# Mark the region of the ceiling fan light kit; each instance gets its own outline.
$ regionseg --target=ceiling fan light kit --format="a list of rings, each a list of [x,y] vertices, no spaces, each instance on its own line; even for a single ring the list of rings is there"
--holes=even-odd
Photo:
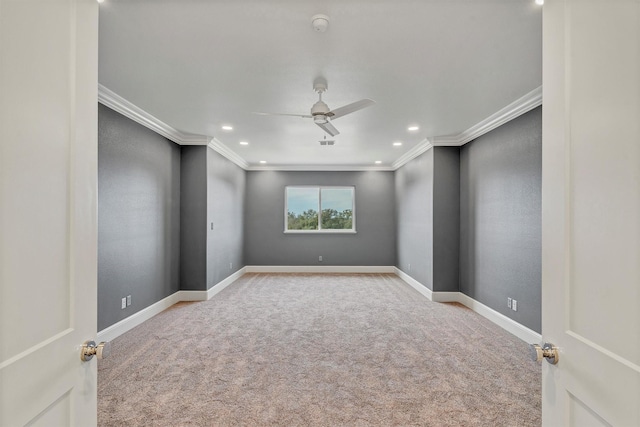
[[[313,114],[313,119],[315,124],[326,124],[328,121],[328,119],[326,115],[320,113],[318,114]]]

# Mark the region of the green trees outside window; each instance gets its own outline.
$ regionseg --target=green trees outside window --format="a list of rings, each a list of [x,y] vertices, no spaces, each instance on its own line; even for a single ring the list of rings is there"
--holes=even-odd
[[[288,186],[285,191],[286,211],[285,231],[355,231],[354,210],[354,187],[334,187]]]

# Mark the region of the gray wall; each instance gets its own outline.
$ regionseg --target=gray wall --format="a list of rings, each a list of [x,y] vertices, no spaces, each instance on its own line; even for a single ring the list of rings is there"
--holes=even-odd
[[[460,166],[459,147],[434,147],[396,171],[396,207],[398,243],[398,267],[419,282],[434,291],[459,291],[459,270]]]
[[[537,332],[541,331],[541,106],[462,147],[461,152],[461,170],[460,291]],[[507,296],[518,300],[518,312],[507,309]]]
[[[103,329],[166,297],[179,290],[180,182],[180,147],[146,128],[100,104],[98,113],[98,330]],[[123,310],[120,306],[121,298],[132,295],[132,305]]]
[[[98,205],[99,209],[98,276],[98,329],[102,330],[180,290],[207,290],[243,266],[243,221],[245,186],[245,171],[205,146],[180,146],[100,104],[99,111]],[[123,310],[120,307],[121,298],[132,294],[132,305]]]
[[[460,147],[434,147],[433,214],[433,291],[459,291],[459,256],[460,242],[459,238],[460,222]]]
[[[395,172],[395,179],[397,230],[398,242],[397,267],[431,290],[433,286],[433,184],[434,162],[434,150],[431,149],[406,164]]]
[[[207,215],[208,231],[202,234],[208,235],[206,247],[207,272],[206,276],[207,290],[244,266],[243,261],[243,223],[245,192],[245,171],[210,148],[207,148]]]
[[[374,171],[358,172],[297,172],[275,171],[249,171],[247,175],[245,214],[244,257],[246,265],[347,265],[386,266],[395,265],[396,247],[394,199],[394,173]],[[286,185],[320,185],[355,186],[356,234],[284,234],[284,194]],[[323,263],[318,262],[318,256],[323,256]]]
[[[242,249],[243,239],[243,217],[245,193],[245,171],[206,146],[182,146],[181,185],[181,249],[180,284],[182,290],[207,290],[244,266]]]
[[[98,328],[103,329],[181,289],[205,291],[245,265],[395,265],[432,290],[462,292],[534,330],[540,331],[541,229],[541,107],[534,110],[460,148],[435,147],[394,172],[246,172],[205,146],[179,146],[100,104],[99,108],[98,227]],[[355,185],[356,193],[357,234],[283,234],[284,210],[284,189],[286,185]],[[507,296],[519,301],[518,313],[506,308]],[[121,311],[120,299],[132,294],[133,305]]]
[[[207,231],[207,146],[182,146],[180,216],[181,227],[180,244],[180,287],[184,290],[207,290]]]

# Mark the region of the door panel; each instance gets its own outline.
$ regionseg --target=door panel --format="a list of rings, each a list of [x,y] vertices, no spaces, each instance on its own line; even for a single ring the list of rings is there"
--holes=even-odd
[[[57,400],[50,406],[47,408],[28,424],[29,427],[39,427],[62,426],[67,426],[71,424],[70,405],[70,398],[69,393],[66,393]]]
[[[569,394],[568,397],[570,402],[569,405],[570,421],[571,419],[570,427],[610,427],[610,425],[600,417],[587,406],[573,395]]]
[[[69,108],[60,108],[52,99],[69,99],[69,76],[71,28],[69,24],[68,8],[56,8],[52,2],[43,6],[39,12],[51,17],[38,29],[38,21],[30,18],[29,9],[33,7],[29,2],[3,1],[0,16],[2,20],[3,148],[3,206],[3,276],[8,283],[24,283],[24,285],[5,287],[3,295],[7,302],[2,311],[2,324],[10,326],[3,337],[2,361],[16,355],[68,328],[68,298],[57,303],[66,305],[65,310],[49,304],[68,287],[69,263],[67,251],[53,250],[58,247],[68,247],[67,214],[69,203],[68,185],[69,153]],[[35,331],[30,330],[28,319],[35,312],[24,307],[31,307],[37,312],[43,312],[48,321]],[[24,292],[34,283],[50,283],[38,292]],[[48,59],[55,52],[59,52],[60,58],[54,61]],[[50,35],[44,43],[41,39],[44,34]],[[31,126],[31,121],[36,121],[42,126]],[[49,280],[50,276],[63,280]],[[38,139],[48,143],[37,143]]]
[[[96,362],[80,362],[80,348],[83,342],[96,337],[96,298],[97,97],[97,3],[93,0],[0,0],[0,142],[0,225],[2,232],[0,247],[1,286],[0,297],[0,425],[91,425],[96,423]]]
[[[636,0],[567,0],[546,2],[544,7],[543,130],[543,338],[561,348],[558,365],[543,364],[543,425],[605,425],[640,426],[640,316],[640,218],[640,94],[640,2]]]
[[[570,39],[568,52],[572,65],[568,72],[570,112],[570,186],[573,192],[570,200],[571,216],[571,259],[570,330],[638,364],[638,341],[634,338],[621,340],[610,332],[633,320],[640,294],[639,252],[640,236],[639,206],[640,170],[640,145],[638,139],[640,72],[638,61],[638,20],[625,18],[636,14],[637,2],[623,1],[613,6],[606,3],[571,8]],[[593,297],[601,304],[608,304],[605,316],[594,315]]]

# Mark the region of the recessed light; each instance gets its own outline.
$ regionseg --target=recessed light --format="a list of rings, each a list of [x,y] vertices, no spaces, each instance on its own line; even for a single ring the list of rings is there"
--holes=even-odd
[[[374,164],[380,164],[383,162],[379,160],[378,160],[374,162],[376,163]]]
[[[535,3],[539,5],[543,5],[544,4],[544,0],[535,0]]]
[[[224,125],[220,127],[223,129],[221,130],[229,131],[233,130],[233,127],[229,125]]]
[[[97,0],[98,3],[102,3],[106,0]]]
[[[398,142],[393,142],[393,146],[401,146],[402,144],[402,142],[396,141]]]
[[[261,160],[260,163],[262,164],[266,164],[267,162],[263,160]]]
[[[407,128],[408,131],[415,131],[419,130],[419,126],[415,125],[412,125]]]
[[[243,146],[249,145],[249,143],[245,141],[240,141],[239,144],[241,145],[245,145]]]

